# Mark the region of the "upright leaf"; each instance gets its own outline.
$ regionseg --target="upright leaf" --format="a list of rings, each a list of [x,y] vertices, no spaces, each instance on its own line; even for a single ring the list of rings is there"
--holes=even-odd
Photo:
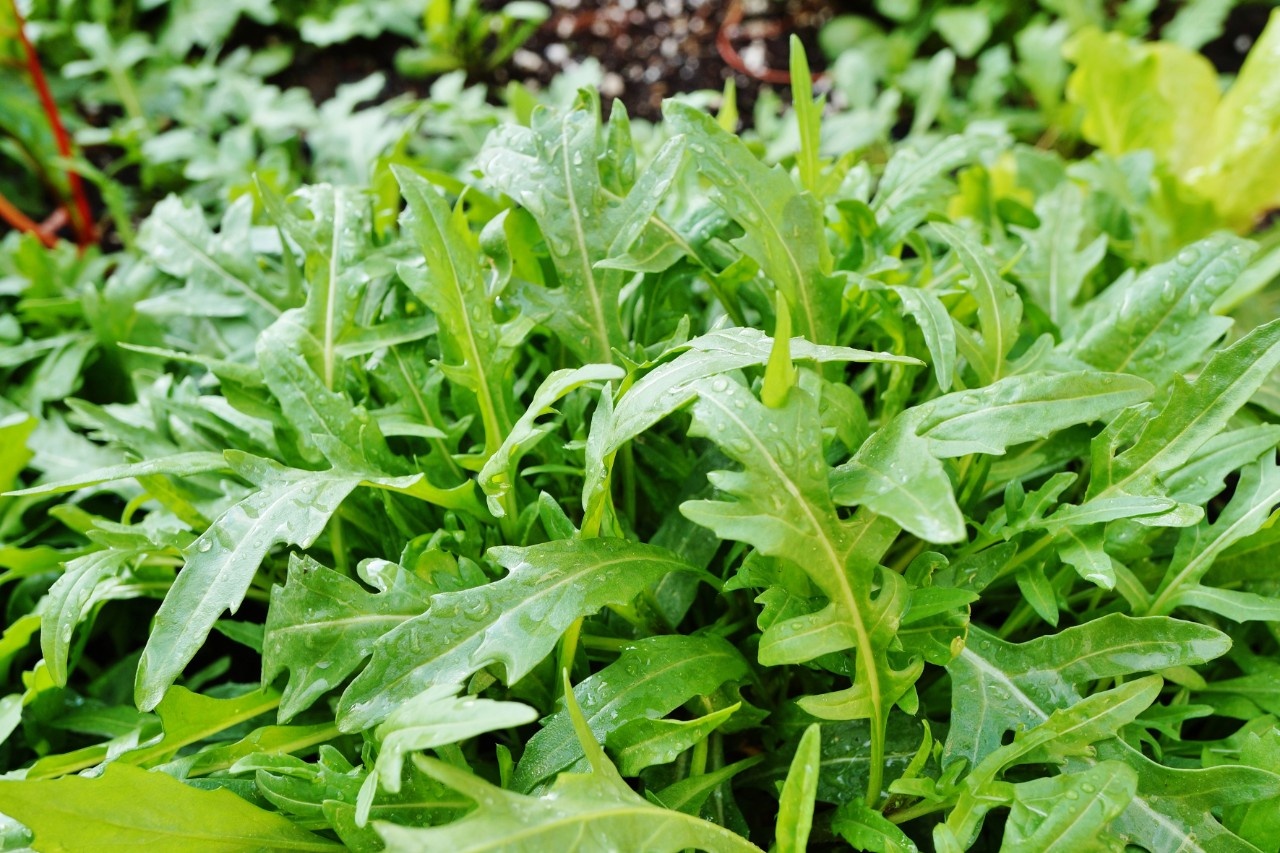
[[[407,205],[401,226],[411,234],[425,257],[426,270],[404,264],[398,269],[402,278],[435,314],[440,324],[440,338],[449,378],[474,394],[484,430],[486,457],[491,456],[511,429],[510,392],[513,350],[503,344],[482,274],[481,257],[463,218],[452,214],[441,197],[425,180],[407,169],[394,169]]]
[[[819,204],[809,193],[800,191],[786,172],[779,167],[770,168],[757,159],[741,140],[720,128],[712,117],[689,105],[672,100],[663,107],[666,123],[687,137],[693,164],[710,183],[709,196],[741,225],[745,234],[734,243],[758,264],[771,283],[783,294],[789,304],[796,333],[817,344],[834,343],[841,313],[841,286],[831,275],[832,261],[825,237],[825,226]]]
[[[477,165],[494,185],[532,213],[545,239],[561,285],[557,290],[528,288],[524,293],[545,315],[545,323],[583,363],[612,363],[614,349],[630,352],[619,314],[621,289],[629,273],[595,266],[605,259],[624,222],[621,205],[601,184],[599,116],[594,110],[575,109],[561,113],[544,109],[535,111],[531,128],[508,124],[494,131],[477,157]]]
[[[793,759],[780,795],[776,836],[778,853],[802,853],[807,850],[811,827],[820,766],[820,728],[816,723],[807,728]]]
[[[1280,467],[1276,463],[1273,453],[1267,453],[1256,463],[1244,469],[1231,499],[1212,523],[1206,520],[1195,526],[1184,529],[1149,609],[1152,614],[1166,613],[1177,607],[1187,594],[1197,588],[1218,555],[1243,538],[1255,532],[1270,518],[1275,507],[1280,504]],[[1219,611],[1230,618],[1232,613]]]
[[[1012,230],[1021,237],[1028,251],[1019,261],[1016,268],[1022,281],[1053,322],[1063,327],[1074,314],[1072,306],[1089,274],[1101,261],[1106,250],[1106,235],[1100,235],[1084,246],[1080,246],[1086,223],[1084,191],[1075,183],[1065,182],[1052,191],[1041,196],[1035,203],[1035,211],[1040,223],[1035,230],[1011,225]]]
[[[978,336],[966,328],[959,329],[960,352],[967,358],[984,385],[1004,376],[1006,358],[1019,337],[1019,323],[1022,313],[1022,304],[1013,287],[1002,278],[995,263],[986,250],[970,236],[955,226],[935,222],[929,228],[949,246],[968,274],[963,282],[976,303],[979,328]]]
[[[681,513],[724,538],[745,542],[765,555],[795,562],[829,601],[819,612],[773,626],[762,641],[762,661],[768,663],[801,662],[822,654],[851,648],[857,651],[857,668],[852,689],[800,700],[803,708],[819,716],[832,719],[869,718],[871,722],[871,786],[867,793],[868,801],[878,798],[885,753],[885,729],[889,707],[913,684],[922,666],[917,660],[900,669],[889,661],[889,646],[905,608],[905,585],[895,573],[878,571],[878,559],[894,536],[873,520],[841,521],[830,496],[825,462],[811,450],[820,446],[818,413],[814,398],[801,388],[794,388],[781,408],[767,409],[742,385],[724,378],[699,383],[690,434],[710,438],[744,469],[712,473],[711,481],[729,500],[690,501],[681,506]],[[764,651],[772,643],[778,647],[774,654]]]

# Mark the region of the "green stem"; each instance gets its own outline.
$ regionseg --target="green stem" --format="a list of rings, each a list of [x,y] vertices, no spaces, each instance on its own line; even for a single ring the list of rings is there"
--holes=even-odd
[[[921,817],[944,810],[952,805],[951,801],[936,802],[922,801],[912,806],[902,810],[886,814],[886,818],[895,824],[902,824]]]
[[[108,74],[119,97],[127,116],[144,124],[146,123],[146,117],[136,89],[126,73],[121,69],[113,65],[108,68]]]
[[[584,619],[579,617],[567,630],[561,638],[558,660],[557,671],[571,674]],[[562,689],[559,682],[557,682],[557,695]]]

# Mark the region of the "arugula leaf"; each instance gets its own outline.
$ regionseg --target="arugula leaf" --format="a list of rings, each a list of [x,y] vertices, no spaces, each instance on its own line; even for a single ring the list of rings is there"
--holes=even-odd
[[[878,555],[894,536],[872,519],[859,524],[841,521],[830,498],[824,462],[801,449],[817,446],[817,402],[801,388],[793,389],[783,407],[768,410],[738,383],[722,378],[699,383],[691,434],[710,438],[745,468],[742,472],[716,471],[711,480],[731,501],[689,501],[680,507],[686,517],[715,531],[719,537],[750,543],[764,555],[794,561],[828,600],[828,605],[816,613],[773,625],[762,639],[761,660],[767,664],[802,662],[823,654],[855,648],[858,662],[853,687],[837,693],[807,697],[800,702],[808,712],[827,719],[871,718],[872,775],[867,800],[878,799],[885,746],[885,729],[889,708],[910,688],[922,669],[919,660],[898,668],[889,660],[889,646],[906,605],[904,584],[896,575],[877,571]],[[873,597],[873,585],[879,581],[881,591]]]
[[[408,205],[402,227],[413,234],[426,260],[426,271],[402,264],[399,274],[441,321],[441,339],[451,379],[474,394],[485,434],[485,455],[491,457],[511,428],[510,374],[515,353],[496,322],[481,273],[481,258],[464,220],[450,212],[443,201],[424,179],[403,168],[393,167]]]
[[[235,851],[250,846],[284,850],[327,851],[341,849],[340,845],[301,829],[281,815],[265,811],[224,790],[198,790],[160,772],[143,770],[122,764],[110,764],[103,775],[93,779],[75,776],[45,781],[0,781],[6,812],[33,829],[38,845],[53,849],[127,850],[142,844],[158,851],[179,851],[195,845],[210,851]]]
[[[398,626],[377,641],[369,664],[344,692],[338,711],[339,725],[346,731],[359,731],[382,720],[401,702],[416,695],[432,684],[456,683],[491,664],[502,663],[507,681],[514,683],[541,661],[573,622],[610,604],[625,604],[668,572],[694,570],[675,555],[650,545],[609,539],[555,541],[528,547],[505,546],[491,550],[491,557],[510,572],[505,578],[475,589],[433,595],[429,611]]]
[[[622,651],[617,660],[575,686],[574,695],[594,736],[610,743],[622,720],[659,719],[697,697],[709,695],[724,682],[742,680],[748,672],[745,660],[729,644],[715,637],[658,636],[642,640]],[[544,721],[538,733],[530,738],[512,780],[512,787],[521,792],[530,792],[535,786],[561,771],[579,769],[584,755],[577,741],[567,711],[561,711]]]
[[[1150,268],[1125,287],[1108,289],[1080,315],[1078,333],[1069,346],[1073,356],[1103,371],[1127,371],[1160,384],[1198,364],[1207,350],[1232,325],[1229,318],[1213,315],[1209,306],[1237,279],[1250,254],[1246,243],[1227,234],[1203,240],[1182,250],[1173,260]]]
[[[1123,490],[1133,491],[1148,488],[1158,476],[1178,469],[1244,405],[1280,361],[1280,320],[1257,328],[1234,344],[1216,353],[1192,382],[1175,378],[1166,404],[1143,428],[1131,447],[1119,454],[1104,471],[1096,471],[1090,485],[1090,496]]]
[[[462,851],[567,849],[585,843],[607,849],[637,838],[646,849],[672,852],[692,846],[713,853],[760,850],[732,831],[700,819],[653,805],[632,791],[600,752],[591,774],[563,774],[546,797],[533,798],[505,791],[474,776],[435,759],[415,758],[416,763],[427,774],[478,802],[478,808],[461,821],[427,829],[414,829],[386,823],[375,824],[389,851],[408,851],[441,846]]]
[[[582,363],[612,363],[614,349],[629,352],[618,307],[626,273],[621,270],[595,267],[607,257],[624,221],[620,203],[602,183],[599,160],[608,153],[601,150],[598,112],[577,109],[559,114],[544,110],[535,112],[530,128],[511,124],[494,131],[477,158],[478,167],[499,190],[521,203],[535,218],[549,250],[561,285],[558,289],[526,288],[522,294],[545,315],[545,322]]]
[[[1022,312],[1022,304],[1013,287],[1003,279],[986,250],[956,226],[935,222],[929,227],[937,237],[950,246],[968,274],[962,282],[976,302],[980,333],[962,327],[957,329],[958,347],[985,385],[995,381],[1004,376],[1006,358],[1018,339],[1018,327]]]
[[[353,580],[326,568],[310,558],[292,555],[285,585],[273,587],[263,642],[263,680],[269,683],[285,670],[290,676],[282,695],[279,717],[286,722],[350,675],[371,652],[376,641],[399,624],[424,612],[435,589],[428,583],[401,567],[383,560],[360,564],[360,578],[378,591],[371,594]]]
[[[664,117],[674,130],[687,136],[693,164],[710,183],[709,197],[727,211],[746,233],[734,243],[758,264],[766,276],[786,299],[798,334],[818,344],[834,344],[840,317],[840,286],[832,274],[832,260],[823,235],[824,229],[819,203],[808,192],[801,192],[783,170],[762,164],[739,139],[721,129],[709,115],[673,100],[664,106]]]
[[[806,851],[813,818],[813,808],[817,787],[820,753],[820,728],[815,724],[807,729],[801,740],[781,792],[776,836],[779,851]]]
[[[1077,686],[1101,678],[1162,670],[1211,660],[1224,654],[1231,644],[1225,635],[1207,626],[1163,617],[1134,618],[1113,614],[1017,645],[1004,642],[975,627],[970,629],[970,642],[948,667],[953,679],[953,718],[965,723],[950,730],[943,755],[943,762],[964,758],[974,767],[999,747],[1003,733],[1040,724],[1055,709],[1070,707],[1081,699]]]
[[[1099,235],[1086,245],[1079,246],[1088,221],[1085,214],[1085,194],[1077,184],[1065,182],[1036,200],[1035,212],[1040,224],[1035,230],[1020,226],[1012,226],[1012,230],[1022,238],[1028,250],[1016,266],[1020,279],[1054,323],[1063,326],[1074,315],[1073,305],[1090,273],[1102,260],[1107,248],[1107,235]]]
[[[390,487],[411,488],[413,483],[334,469],[323,472],[292,470],[273,462],[234,451],[226,451],[227,460],[238,473],[261,488],[227,510],[210,527],[183,550],[184,566],[157,613],[155,625],[139,662],[134,694],[140,709],[149,710],[157,705],[168,687],[197,652],[215,621],[226,610],[236,612],[268,551],[279,542],[307,548],[319,537],[346,497],[362,482]]]

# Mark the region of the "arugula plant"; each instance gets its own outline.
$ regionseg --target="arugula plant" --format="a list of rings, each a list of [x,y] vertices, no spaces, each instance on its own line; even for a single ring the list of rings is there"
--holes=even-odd
[[[40,254],[33,238],[6,241],[0,360],[0,568],[7,619],[0,641],[3,835],[6,845],[309,850],[800,849],[840,843],[860,849],[1275,849],[1280,808],[1274,662],[1280,605],[1273,571],[1280,321],[1249,324],[1228,314],[1268,282],[1250,241],[1221,230],[1162,255],[1143,229],[1169,226],[1150,199],[1119,186],[1107,156],[1077,165],[978,128],[954,137],[912,136],[883,164],[827,155],[833,142],[797,51],[796,153],[777,162],[687,103],[668,102],[663,124],[639,131],[618,107],[605,122],[595,93],[496,126],[467,168],[440,170],[410,153],[287,193],[262,177],[211,226],[193,199],[165,199],[113,259]],[[120,388],[83,380],[93,358]]]

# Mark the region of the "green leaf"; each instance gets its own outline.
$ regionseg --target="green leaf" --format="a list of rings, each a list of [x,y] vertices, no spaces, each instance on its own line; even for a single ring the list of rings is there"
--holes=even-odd
[[[661,718],[697,697],[709,695],[726,682],[743,680],[749,671],[741,654],[725,641],[713,636],[693,637],[674,635],[643,639],[623,650],[617,660],[581,682],[573,690],[593,736],[611,744],[613,735],[626,721]],[[543,727],[528,740],[510,787],[527,793],[542,781],[565,769],[579,769],[583,755],[566,711],[562,710],[543,721]]]
[[[1280,199],[1280,183],[1274,168],[1280,153],[1276,140],[1276,131],[1280,123],[1280,89],[1276,82],[1280,65],[1280,19],[1273,12],[1250,50],[1232,86],[1227,90],[1211,120],[1206,123],[1202,113],[1196,117],[1195,130],[1208,130],[1207,149],[1212,152],[1202,170],[1189,177],[1197,190],[1210,199],[1233,227],[1249,227],[1259,212],[1275,207]]]
[[[72,776],[50,781],[0,781],[0,796],[7,814],[27,825],[35,834],[38,849],[50,851],[88,850],[123,851],[143,847],[164,853],[196,849],[231,853],[248,849],[323,851],[340,850],[341,846],[303,830],[283,816],[261,809],[225,790],[198,790],[161,773],[114,763],[98,778]]]
[[[1075,183],[1065,182],[1036,200],[1035,213],[1041,224],[1034,230],[1014,225],[1009,229],[1021,237],[1028,250],[1015,267],[1022,282],[1053,322],[1062,327],[1075,315],[1073,305],[1090,273],[1101,261],[1106,251],[1107,239],[1104,233],[1080,248],[1081,240],[1086,228],[1085,193]]]
[[[1206,119],[1213,114],[1218,102],[1218,80],[1212,65],[1203,56],[1164,42],[1139,43],[1119,33],[1106,33],[1090,28],[1076,34],[1066,46],[1065,55],[1077,65],[1067,82],[1067,100],[1082,107],[1085,116],[1081,128],[1084,138],[1112,155],[1139,149],[1150,149],[1181,171],[1196,162],[1205,139],[1201,130]]]
[[[855,848],[880,853],[918,853],[918,848],[898,826],[860,800],[851,800],[838,808],[832,821],[832,829]]]
[[[561,286],[554,290],[529,288],[525,292],[546,315],[545,323],[582,363],[612,363],[614,348],[627,353],[631,348],[623,332],[619,311],[621,289],[629,273],[595,266],[606,257],[625,220],[620,205],[602,185],[599,160],[601,152],[599,117],[595,111],[576,109],[560,113],[549,110],[535,110],[531,128],[508,124],[493,131],[477,158],[477,166],[496,187],[524,206],[535,219],[547,243]]]
[[[324,357],[320,341],[315,338],[305,324],[305,315],[300,311],[289,311],[258,336],[256,351],[266,384],[279,403],[280,409],[290,428],[296,431],[301,441],[301,449],[308,462],[342,464],[354,457],[379,471],[395,473],[396,462],[386,445],[376,423],[363,408],[354,406],[346,395],[328,386],[322,377]]]
[[[154,743],[126,752],[117,760],[139,766],[152,766],[171,759],[183,748],[207,739],[236,725],[253,719],[275,709],[279,703],[279,694],[267,686],[229,699],[218,699],[196,693],[176,685],[168,691],[155,709],[164,729],[163,737]]]
[[[488,850],[531,851],[570,849],[584,846],[613,850],[632,843],[659,853],[692,847],[712,853],[735,853],[760,850],[733,831],[685,814],[655,806],[633,792],[618,774],[592,735],[568,687],[567,671],[564,675],[567,706],[592,768],[591,774],[562,774],[547,796],[536,798],[508,792],[464,771],[433,759],[415,757],[415,763],[430,776],[476,801],[478,808],[461,821],[428,829],[411,829],[390,824],[376,825],[390,852],[441,848],[475,853]]]
[[[905,312],[915,319],[921,330],[932,361],[932,365],[940,389],[945,392],[952,388],[956,359],[956,330],[950,315],[938,296],[927,290],[905,286],[889,288],[900,297]]]
[[[155,707],[176,677],[197,652],[214,623],[226,609],[235,613],[266,555],[275,544],[282,543],[308,548],[321,535],[333,514],[356,487],[370,478],[360,473],[334,470],[319,472],[290,469],[270,461],[235,451],[226,451],[227,461],[240,475],[257,484],[259,489],[227,510],[183,552],[184,566],[162,604],[140,661],[135,686],[135,701],[144,711]]]
[[[394,793],[400,790],[403,765],[406,754],[456,743],[482,733],[529,723],[538,717],[536,710],[524,704],[469,697],[458,697],[456,685],[443,684],[434,686],[400,705],[373,733],[379,744],[379,752],[373,775],[385,789]]]
[[[546,796],[534,798],[501,790],[464,771],[433,759],[419,757],[415,760],[425,773],[478,802],[477,809],[458,822],[422,830],[381,822],[374,824],[389,853],[441,849],[470,853],[501,850],[519,853],[580,848],[619,849],[637,844],[654,853],[674,853],[689,847],[716,853],[758,853],[759,849],[731,830],[685,814],[655,806],[632,792],[613,771],[612,778],[598,772],[588,775],[564,774]]]
[[[933,223],[928,227],[938,238],[949,246],[968,274],[962,282],[976,303],[979,326],[978,334],[965,327],[958,328],[960,351],[968,360],[983,384],[994,382],[1004,376],[1007,356],[1019,337],[1018,325],[1022,314],[1022,304],[1013,287],[1003,279],[986,249],[969,235],[955,226],[942,223]]]
[[[694,167],[710,182],[709,197],[741,225],[745,233],[734,244],[758,264],[768,280],[783,294],[790,308],[796,333],[816,344],[834,343],[840,316],[840,285],[832,275],[832,260],[826,242],[820,206],[811,194],[799,190],[785,171],[777,166],[770,168],[756,158],[741,140],[720,128],[712,117],[693,107],[673,100],[664,105],[665,123],[687,137]]]
[[[965,849],[975,841],[985,816],[991,808],[1010,796],[1009,788],[996,782],[996,775],[1017,764],[1044,762],[1060,763],[1066,758],[1097,753],[1096,743],[1100,741],[1113,742],[1120,728],[1136,719],[1158,697],[1163,680],[1154,674],[1084,698],[1069,707],[1055,710],[1030,730],[1015,734],[1013,742],[997,749],[986,757],[965,779],[956,805],[944,823],[934,828],[935,843],[940,850]]]
[[[1180,537],[1171,560],[1152,601],[1149,612],[1153,614],[1168,613],[1178,606],[1186,593],[1198,586],[1218,555],[1243,538],[1257,531],[1271,516],[1280,499],[1280,467],[1276,464],[1273,453],[1267,453],[1256,463],[1245,468],[1231,499],[1212,524],[1206,520],[1194,527],[1186,528]]]
[[[709,332],[680,345],[675,358],[659,364],[620,393],[615,401],[612,415],[606,419],[598,413],[593,421],[588,445],[583,500],[587,518],[597,518],[602,511],[613,456],[620,448],[696,398],[700,381],[748,367],[766,364],[773,353],[773,340],[757,330],[742,327]],[[884,353],[812,344],[800,338],[791,338],[789,347],[792,361],[917,364],[916,359]]]
[[[912,146],[902,147],[895,151],[887,164],[870,204],[879,226],[873,238],[876,244],[888,248],[898,246],[938,203],[939,196],[954,188],[948,177],[966,163],[977,158],[991,146],[991,140],[976,134],[963,136],[955,135],[944,138],[923,152]]]
[[[32,455],[25,444],[38,422],[34,417],[19,413],[13,413],[0,418],[0,458],[0,488],[8,489],[18,482],[18,477],[26,466]]]
[[[370,655],[376,641],[398,625],[425,612],[435,588],[402,567],[383,561],[363,562],[359,568],[361,579],[378,591],[372,594],[355,581],[325,567],[309,558],[291,555],[286,585],[273,587],[263,643],[263,680],[269,684],[283,671],[290,673],[278,715],[286,722],[344,680]]]
[[[820,728],[817,723],[808,727],[792,760],[791,766],[780,794],[776,833],[776,842],[779,853],[802,853],[807,850],[812,821],[820,764]]]
[[[1140,844],[1151,849],[1200,851],[1249,851],[1255,848],[1224,827],[1214,815],[1240,802],[1257,802],[1280,795],[1280,774],[1243,765],[1176,769],[1160,765],[1121,741],[1113,740],[1098,746],[1097,762],[1121,761],[1137,772],[1137,792],[1125,810],[1111,824],[1112,831],[1130,844]],[[1070,771],[1087,762],[1069,758],[1067,767]]]
[[[252,200],[247,194],[225,211],[220,234],[211,232],[199,205],[171,195],[156,205],[138,232],[138,245],[162,271],[185,283],[181,290],[166,292],[139,303],[137,307],[140,312],[222,317],[246,315],[274,319],[287,307],[266,283],[251,254],[249,234]]]
[[[1124,848],[1123,839],[1109,831],[1109,825],[1129,804],[1137,790],[1138,774],[1132,767],[1116,761],[1103,761],[1082,772],[1042,778],[1014,785],[1014,798],[1002,843],[1008,849],[1055,851],[1095,851],[1099,853],[1120,853]]]
[[[551,411],[556,402],[572,391],[589,383],[620,379],[625,375],[622,369],[609,364],[592,364],[578,368],[553,371],[541,384],[528,408],[516,422],[499,447],[485,463],[477,479],[488,497],[489,510],[496,517],[503,517],[508,513],[503,504],[514,487],[515,470],[521,457],[547,434],[547,429],[536,424],[537,419]]]
[[[1191,383],[1175,377],[1167,403],[1144,427],[1131,447],[1116,457],[1108,470],[1094,472],[1089,491],[1091,497],[1104,492],[1128,491],[1133,492],[1149,489],[1157,477],[1176,470],[1186,463],[1201,446],[1219,432],[1262,384],[1280,362],[1280,319],[1256,329],[1234,344],[1217,352]]]
[[[10,496],[52,495],[76,490],[101,484],[152,476],[159,474],[182,477],[218,471],[231,471],[230,467],[222,453],[204,452],[191,452],[155,459],[97,469],[78,477],[42,484],[30,488],[4,493]]]
[[[707,799],[718,789],[744,771],[758,764],[764,760],[763,756],[754,756],[699,775],[687,777],[650,795],[650,800],[669,809],[696,816],[700,813]]]
[[[1069,708],[1082,698],[1078,686],[1100,679],[1202,663],[1223,655],[1231,644],[1225,635],[1207,626],[1163,617],[1134,618],[1113,614],[1020,644],[1006,643],[973,626],[966,647],[948,667],[953,681],[952,715],[957,724],[951,727],[944,753],[944,764],[963,757],[974,767],[999,747],[1004,733],[1041,724],[1055,709]]]
[[[1252,254],[1248,243],[1229,235],[1218,235],[1189,246],[1168,262],[1151,267],[1135,279],[1116,283],[1081,312],[1077,333],[1069,345],[1073,356],[1103,371],[1127,372],[1161,384],[1201,363],[1203,357],[1231,325],[1231,319],[1213,314],[1209,306],[1235,282]]]
[[[1052,434],[1075,424],[1101,420],[1120,409],[1146,400],[1154,390],[1146,380],[1130,375],[1080,371],[1071,373],[1018,375],[1005,378],[980,389],[949,394],[925,404],[927,411],[916,432],[927,439],[932,453],[941,458],[963,456],[972,453],[1002,454],[1010,446],[1048,437]]]
[[[962,59],[971,59],[987,41],[991,34],[991,19],[987,10],[979,7],[968,7],[948,6],[939,10],[933,17],[933,27]]]
[[[868,438],[849,461],[832,470],[831,493],[836,503],[847,506],[858,505],[889,518],[908,531],[926,541],[936,543],[954,543],[965,539],[965,526],[950,479],[941,463],[932,451],[928,440],[918,434],[920,422],[929,413],[927,407],[918,407],[897,415]]]
[[[905,584],[894,572],[880,572],[877,561],[896,533],[874,519],[842,521],[830,497],[825,462],[810,449],[820,446],[818,411],[813,397],[801,387],[794,388],[782,408],[767,409],[742,385],[722,378],[699,383],[691,435],[709,437],[744,470],[714,472],[709,479],[728,500],[693,500],[681,505],[681,513],[724,538],[748,543],[765,555],[793,561],[829,600],[820,612],[772,626],[762,641],[761,661],[767,664],[802,662],[830,652],[854,648],[858,662],[853,687],[841,692],[804,698],[800,703],[809,712],[826,719],[871,719],[872,785],[867,798],[878,798],[885,746],[885,729],[889,707],[911,687],[923,665],[915,660],[900,668],[889,662],[888,649],[905,608]],[[873,585],[879,581],[879,593],[873,596]]]
[[[41,623],[41,648],[50,677],[56,685],[65,685],[68,677],[68,655],[75,627],[86,618],[94,606],[110,595],[110,581],[116,578],[128,565],[139,557],[140,552],[121,548],[96,551],[67,562],[65,571],[49,590]]]
[[[609,738],[609,744],[618,758],[619,771],[625,776],[634,776],[646,768],[675,761],[680,755],[721,727],[742,707],[741,703],[736,703],[692,720],[638,718],[617,728]]]
[[[553,650],[562,633],[577,619],[612,604],[624,604],[669,573],[694,569],[671,553],[652,546],[609,539],[561,540],[523,548],[506,546],[490,550],[492,558],[510,571],[503,579],[477,588],[434,595],[428,612],[403,623],[377,641],[370,664],[348,687],[339,705],[338,720],[343,731],[359,731],[380,722],[400,704],[434,684],[456,683],[491,664],[502,663],[508,683],[516,682]]]
[[[800,149],[797,155],[797,165],[802,186],[815,196],[820,195],[820,177],[823,164],[820,157],[821,139],[821,120],[825,99],[814,100],[812,90],[812,79],[807,58],[802,43],[797,35],[792,33],[789,42],[792,99],[800,140]]]
[[[486,457],[492,455],[511,429],[510,386],[514,350],[503,341],[483,279],[481,255],[462,217],[451,213],[442,198],[425,180],[405,168],[392,167],[408,206],[402,218],[402,228],[413,236],[426,261],[425,270],[403,264],[399,275],[435,314],[440,324],[440,339],[450,380],[474,393],[484,430]]]

